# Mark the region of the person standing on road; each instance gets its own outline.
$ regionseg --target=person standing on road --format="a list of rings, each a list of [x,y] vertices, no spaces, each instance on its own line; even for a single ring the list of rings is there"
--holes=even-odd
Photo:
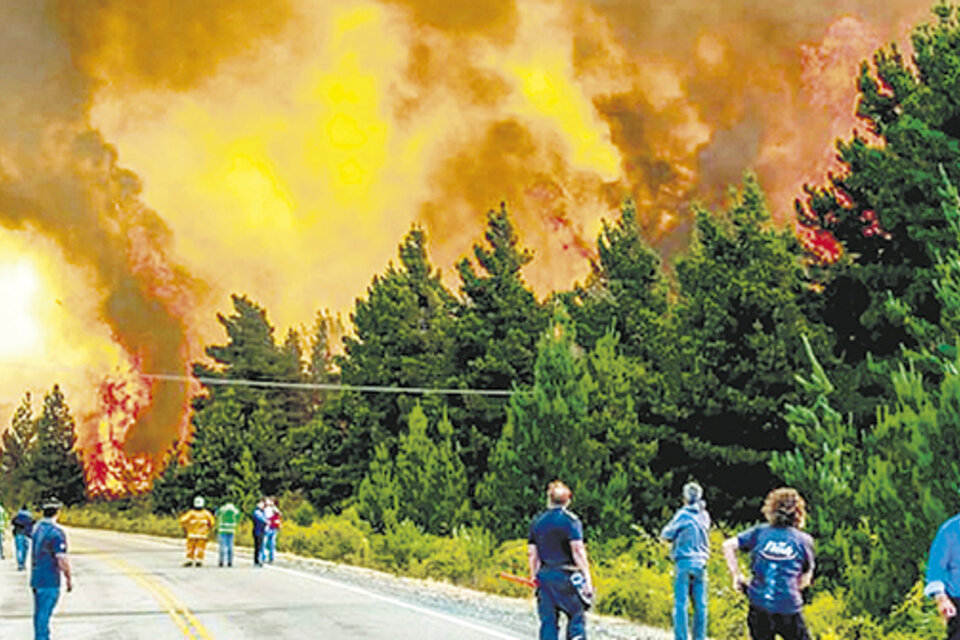
[[[550,483],[547,490],[547,509],[537,516],[531,523],[528,540],[528,559],[530,574],[537,584],[538,615],[540,620],[539,640],[558,640],[558,613],[563,612],[567,618],[567,631],[566,636],[568,640],[585,640],[585,600],[592,598],[592,586],[589,566],[584,541],[583,526],[578,517],[567,509],[573,494],[564,483],[557,480]]]
[[[265,500],[261,499],[258,503],[252,514],[253,526],[253,538],[254,542],[253,559],[255,566],[262,566],[263,552],[263,542],[268,520],[265,510],[266,504]]]
[[[267,498],[264,512],[267,519],[267,524],[264,532],[263,551],[263,561],[271,564],[274,562],[277,545],[277,536],[281,526],[282,516],[278,506],[274,498]]]
[[[804,527],[806,513],[804,500],[795,489],[784,487],[773,490],[767,496],[761,511],[769,524],[759,525],[725,541],[722,548],[736,591],[746,591],[749,600],[748,625],[752,640],[772,640],[777,633],[785,640],[810,640],[809,634],[802,616],[802,590],[811,584],[815,563],[812,537],[800,530]],[[740,570],[737,558],[737,549],[750,552],[752,577],[749,583]]]
[[[214,515],[204,508],[204,499],[198,495],[194,500],[193,508],[182,515],[178,521],[186,532],[186,561],[183,566],[193,565],[200,567],[203,563],[208,536],[215,523]]]
[[[240,510],[231,502],[227,502],[219,507],[216,512],[218,539],[218,546],[219,566],[225,566],[232,567],[233,558],[234,538],[235,533],[240,517]]]
[[[930,548],[926,574],[924,594],[934,598],[940,615],[947,621],[947,640],[960,640],[960,618],[957,614],[960,603],[960,513],[943,522],[936,534]]]
[[[55,523],[62,505],[55,499],[49,499],[42,506],[43,518],[32,529],[33,552],[31,562],[31,578],[30,583],[34,596],[34,640],[50,640],[50,620],[60,595],[62,574],[68,593],[73,587],[71,569],[67,554],[67,542],[65,534],[61,527]]]
[[[688,640],[688,602],[692,597],[693,609],[693,640],[705,640],[707,624],[707,596],[706,565],[710,550],[709,538],[710,518],[702,499],[703,491],[697,482],[689,482],[682,487],[683,505],[660,533],[660,537],[672,543],[671,555],[675,565],[674,588],[674,640]]]
[[[7,513],[2,504],[0,504],[0,560],[5,559],[4,552],[4,531],[8,523],[8,517]]]
[[[12,529],[14,537],[16,556],[18,571],[23,571],[26,566],[26,560],[30,545],[30,541],[32,530],[35,520],[25,504],[24,504],[12,520]]]

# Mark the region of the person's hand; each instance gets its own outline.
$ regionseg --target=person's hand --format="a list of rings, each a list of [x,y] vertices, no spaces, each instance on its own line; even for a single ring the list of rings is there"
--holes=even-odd
[[[67,592],[71,592],[73,587],[72,579],[67,579],[66,582],[66,590]]]
[[[948,619],[952,618],[957,615],[957,611],[956,607],[950,598],[944,593],[936,594],[936,602],[938,611],[943,618]]]
[[[747,589],[747,586],[749,582],[746,576],[742,573],[738,573],[733,576],[733,588],[736,592],[741,593],[746,593]]]

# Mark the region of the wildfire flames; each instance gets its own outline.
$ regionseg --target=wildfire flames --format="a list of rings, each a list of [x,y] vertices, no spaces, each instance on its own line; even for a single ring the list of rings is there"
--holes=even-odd
[[[43,389],[58,380],[83,417],[79,437],[91,491],[109,494],[144,490],[171,444],[188,434],[190,386],[148,377],[153,373],[185,375],[205,344],[222,340],[214,318],[232,291],[246,293],[264,305],[281,328],[309,323],[320,307],[343,311],[394,255],[396,245],[413,221],[427,228],[432,259],[446,270],[482,236],[484,213],[505,200],[525,244],[537,252],[526,276],[539,293],[567,286],[587,273],[601,219],[613,217],[626,196],[635,199],[646,238],[668,255],[684,246],[694,200],[717,205],[746,168],[758,172],[776,219],[788,224],[802,183],[818,181],[835,166],[833,142],[854,127],[855,76],[860,62],[925,15],[930,0],[860,0],[771,3],[629,0],[506,0],[446,4],[428,0],[235,0],[212,3],[162,0],[80,2],[0,0],[0,280],[0,288],[37,289],[0,322],[0,333],[39,327],[15,345],[0,341],[4,425],[24,388]],[[826,237],[809,237],[827,260],[838,250]]]

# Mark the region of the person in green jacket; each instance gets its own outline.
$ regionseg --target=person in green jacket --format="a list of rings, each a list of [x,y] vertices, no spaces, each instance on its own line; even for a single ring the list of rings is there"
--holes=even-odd
[[[239,510],[232,502],[227,502],[219,507],[216,512],[218,538],[219,560],[219,566],[224,566],[225,562],[228,567],[232,567],[233,557],[234,537],[239,521],[241,515]]]

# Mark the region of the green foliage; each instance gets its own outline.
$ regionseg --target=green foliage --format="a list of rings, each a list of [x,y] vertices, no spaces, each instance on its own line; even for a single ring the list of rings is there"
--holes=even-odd
[[[677,484],[694,477],[707,487],[713,513],[741,521],[754,517],[764,490],[776,482],[763,463],[773,451],[785,449],[790,445],[779,413],[784,403],[795,399],[793,376],[802,356],[801,335],[810,335],[818,349],[824,345],[823,330],[805,316],[807,285],[799,259],[800,249],[792,232],[774,229],[756,178],[748,174],[741,192],[732,192],[733,203],[724,215],[698,209],[694,237],[688,253],[675,261],[680,298],[674,311],[678,341],[675,365],[679,416],[661,442],[660,470],[672,469]]]
[[[84,500],[86,488],[82,463],[77,448],[76,424],[64,396],[57,384],[44,397],[40,414],[34,417],[29,392],[25,395],[13,416],[11,428],[4,432],[0,457],[0,488],[11,503],[38,503],[48,497],[55,496],[66,504],[76,504]]]

